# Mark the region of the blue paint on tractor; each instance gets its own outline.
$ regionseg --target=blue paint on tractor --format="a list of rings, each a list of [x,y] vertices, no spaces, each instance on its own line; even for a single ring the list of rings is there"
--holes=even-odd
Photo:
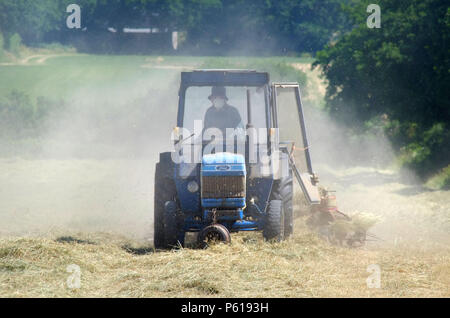
[[[237,208],[241,208],[241,209],[245,207],[245,198],[220,198],[216,199],[208,198],[209,199],[202,198],[201,203],[202,207],[205,208]]]
[[[245,176],[246,172],[245,171],[245,164],[211,164],[207,165],[203,165],[201,171],[203,176]]]
[[[245,160],[244,156],[238,154],[228,153],[217,153],[204,155],[200,164],[188,167],[183,163],[176,165],[175,172],[175,180],[179,204],[184,215],[183,232],[190,231],[198,231],[210,224],[212,219],[215,217],[217,222],[225,226],[231,231],[245,231],[262,230],[264,225],[265,211],[272,187],[273,179],[269,177],[263,178],[248,178]],[[201,181],[203,177],[242,177],[245,184],[245,193],[240,197],[220,197],[214,198],[206,197],[202,197],[202,183]],[[189,192],[188,188],[188,184],[193,181],[199,183],[199,190],[193,193]]]
[[[231,230],[234,231],[251,231],[261,229],[263,224],[262,220],[258,221],[244,221],[246,220],[242,221],[235,222],[232,226]]]
[[[246,178],[246,171],[245,160],[242,155],[230,153],[218,153],[216,154],[212,154],[204,155],[202,159],[201,174],[201,178],[216,177],[239,177]],[[245,195],[241,197],[233,197],[201,198],[201,204],[203,208],[224,208],[241,209],[245,207]],[[220,181],[224,179],[216,179]]]
[[[249,178],[247,181],[247,196],[248,200],[255,198],[255,204],[261,212],[266,210],[272,189],[273,183],[273,179],[268,177],[266,178]]]
[[[186,213],[190,213],[198,211],[201,211],[200,197],[200,193],[199,191],[192,193],[187,189],[189,182],[194,181],[200,185],[200,178],[198,177],[188,178],[184,179],[176,175],[175,178],[175,183],[177,191],[178,199],[179,204],[182,211]]]
[[[222,153],[208,154],[203,156],[202,159],[202,163],[203,165],[207,165],[228,164],[245,165],[245,159],[243,155],[225,152],[220,152]]]

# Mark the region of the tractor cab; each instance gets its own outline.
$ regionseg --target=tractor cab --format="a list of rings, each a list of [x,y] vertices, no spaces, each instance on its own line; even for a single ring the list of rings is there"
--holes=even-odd
[[[281,240],[291,236],[293,229],[293,177],[297,179],[308,202],[313,205],[321,203],[316,179],[313,173],[306,134],[299,87],[298,83],[270,83],[268,73],[249,70],[198,70],[190,72],[181,72],[177,125],[172,133],[173,151],[160,154],[160,160],[156,167],[155,180],[154,243],[157,249],[183,244],[186,232],[197,232],[199,245],[206,246],[211,240],[230,241],[230,232],[257,230],[263,231],[263,238]]]

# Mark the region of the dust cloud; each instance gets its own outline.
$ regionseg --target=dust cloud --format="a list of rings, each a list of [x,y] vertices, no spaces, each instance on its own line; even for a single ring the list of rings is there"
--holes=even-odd
[[[57,110],[47,118],[44,131],[38,140],[35,153],[22,157],[0,159],[0,235],[39,235],[57,233],[100,232],[112,232],[141,240],[150,239],[152,235],[154,167],[161,151],[167,151],[170,146],[170,133],[176,122],[176,115],[179,80],[179,72],[158,72],[163,75],[156,78],[140,77],[124,80],[122,87],[96,87],[75,91],[65,98],[67,105]]]
[[[170,149],[170,132],[176,122],[177,97],[180,69],[165,69],[152,78],[138,77],[124,81],[119,87],[95,87],[74,92],[67,98],[68,106],[54,113],[48,120],[46,132],[40,137],[38,150],[32,157],[0,159],[0,235],[42,235],[46,233],[95,232],[101,231],[118,233],[138,240],[151,240],[152,234],[154,168],[159,153]],[[305,116],[314,171],[318,173],[323,186],[337,191],[338,204],[341,210],[351,215],[360,212],[370,213],[381,219],[371,232],[382,239],[381,244],[397,244],[415,241],[449,241],[449,217],[450,197],[446,191],[429,191],[423,188],[411,173],[400,175],[393,167],[394,153],[387,138],[382,135],[352,137],[347,128],[338,124],[318,107],[325,87],[313,74],[307,71],[310,80],[309,97],[305,99]]]

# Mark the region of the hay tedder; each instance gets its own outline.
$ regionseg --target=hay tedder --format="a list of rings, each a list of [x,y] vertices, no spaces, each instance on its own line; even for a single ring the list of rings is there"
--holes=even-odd
[[[230,232],[262,230],[263,237],[268,240],[284,240],[293,233],[294,213],[293,209],[294,177],[298,183],[310,208],[311,215],[307,223],[332,241],[353,246],[365,242],[365,232],[339,233],[333,230],[332,224],[339,220],[346,220],[350,218],[337,210],[334,195],[318,187],[319,181],[312,168],[299,87],[298,83],[270,83],[268,73],[245,70],[200,70],[181,73],[177,125],[172,134],[173,151],[161,153],[155,171],[154,222],[154,248],[168,248],[184,244],[186,232],[196,232],[198,245],[205,247],[212,241],[231,242]],[[206,113],[211,107],[211,93],[215,91],[222,91],[228,107],[232,107],[239,112],[241,123],[235,127],[219,127],[208,131],[203,122]],[[224,111],[224,121],[228,120]]]

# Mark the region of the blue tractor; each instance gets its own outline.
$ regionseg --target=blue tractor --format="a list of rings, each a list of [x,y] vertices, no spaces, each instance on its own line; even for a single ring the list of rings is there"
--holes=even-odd
[[[172,133],[173,151],[160,154],[155,173],[154,202],[154,248],[162,249],[184,244],[186,232],[196,232],[198,244],[204,247],[213,241],[231,242],[231,232],[246,231],[261,231],[266,240],[284,240],[293,233],[293,177],[297,180],[309,205],[320,205],[321,197],[317,184],[318,180],[312,170],[299,87],[298,83],[271,83],[268,73],[249,70],[197,70],[181,73],[177,125]],[[228,105],[239,112],[240,123],[232,127],[227,127],[225,139],[223,127],[211,127],[205,129],[205,115],[211,107],[211,94],[215,91],[221,91]],[[219,118],[215,126],[222,125]],[[228,120],[224,114],[223,122]]]

